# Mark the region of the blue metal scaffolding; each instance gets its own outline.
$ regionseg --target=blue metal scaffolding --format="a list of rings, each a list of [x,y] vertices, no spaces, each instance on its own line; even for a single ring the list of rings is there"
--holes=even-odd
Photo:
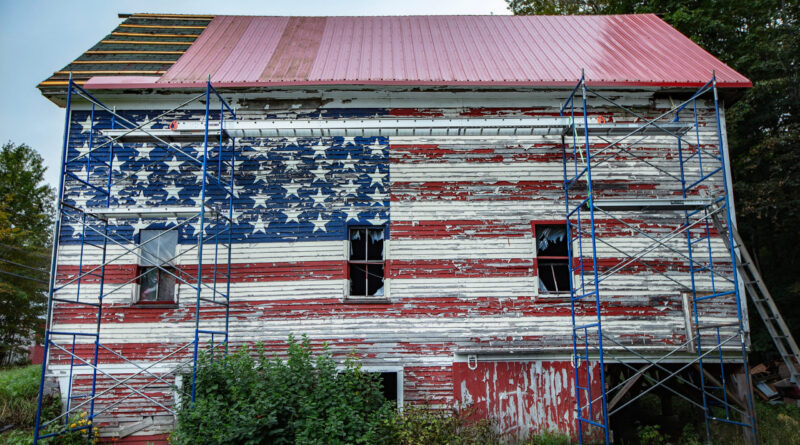
[[[612,443],[612,416],[657,387],[680,397],[704,412],[706,436],[710,443],[714,422],[742,427],[750,441],[756,442],[756,426],[747,356],[747,324],[735,263],[736,253],[732,239],[720,249],[714,223],[732,227],[731,199],[726,169],[726,157],[715,77],[679,104],[673,103],[656,117],[621,104],[602,92],[588,86],[583,75],[560,110],[570,124],[562,137],[564,190],[570,254],[572,337],[577,421],[580,443],[601,438]],[[640,339],[623,336],[603,324],[614,318],[609,312],[621,297],[614,295],[614,276],[631,267],[647,272],[684,292],[684,310],[690,309],[684,339],[679,345],[647,344],[647,332],[637,333]],[[659,183],[645,197],[638,189],[614,185],[620,175],[630,175],[633,164],[645,170]],[[614,224],[649,243],[645,246],[636,246],[635,252],[608,239],[608,224]],[[727,387],[732,362],[742,366],[747,392],[746,400],[739,399]],[[618,364],[628,375],[620,381],[608,381],[608,364]],[[667,257],[683,264],[688,271],[656,264]],[[598,251],[612,252],[620,260],[611,266]],[[699,117],[703,102],[715,113],[705,121]],[[648,147],[660,147],[659,160],[642,154]],[[634,395],[637,382],[651,385]],[[615,110],[610,114],[599,109],[593,114],[591,106]],[[593,374],[590,363],[600,369]],[[624,180],[635,183],[635,176]]]
[[[157,384],[174,388],[183,400],[194,400],[198,359],[205,349],[213,358],[214,350],[227,354],[229,334],[232,229],[234,218],[236,143],[225,131],[225,119],[236,119],[236,113],[208,81],[204,90],[176,107],[141,122],[104,104],[70,79],[66,93],[66,116],[51,268],[42,371],[33,444],[70,432],[85,430],[90,440],[94,420],[109,413],[133,396],[174,415],[175,408],[145,392]],[[194,337],[146,365],[138,363],[103,341],[104,307],[109,307],[108,297],[139,281],[144,274],[137,269],[136,276],[123,283],[109,284],[109,266],[130,263],[131,258],[142,259],[141,246],[159,239],[170,232],[178,232],[177,237],[184,242],[173,258],[159,258],[158,271],[169,275],[194,296]],[[194,204],[162,207],[126,204],[118,193],[154,164],[148,156],[132,155],[129,141],[148,142],[172,155],[199,179],[199,187],[185,198]],[[61,414],[51,419],[43,418],[43,398],[52,360],[66,370],[66,387],[61,389],[65,404]],[[191,134],[176,132],[169,120],[204,106],[204,131]],[[58,311],[88,310],[94,322],[73,330],[60,330],[52,317]],[[68,244],[78,251],[77,273],[72,276],[59,276],[60,248]],[[88,138],[83,138],[73,130],[74,113],[78,110],[88,113]],[[107,362],[122,363],[136,371],[121,378],[102,363],[105,356]],[[170,381],[168,376],[192,375],[190,392]],[[148,240],[141,239],[137,230],[156,223],[160,233]],[[79,374],[92,380],[88,388],[76,384]],[[123,171],[122,163],[141,166],[137,171]],[[84,426],[73,423],[79,413],[86,413]],[[109,380],[109,387],[99,388],[99,379]],[[120,160],[123,151],[134,157]],[[167,371],[156,367],[165,365],[172,368]],[[81,199],[81,195],[92,195],[90,199]],[[193,227],[195,235],[186,233]]]

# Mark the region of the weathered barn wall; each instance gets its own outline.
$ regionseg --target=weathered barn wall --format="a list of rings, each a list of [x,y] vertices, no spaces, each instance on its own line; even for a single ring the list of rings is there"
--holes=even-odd
[[[282,351],[288,334],[307,334],[317,348],[325,341],[339,357],[355,350],[367,366],[402,368],[405,402],[445,405],[467,396],[457,382],[477,382],[490,377],[502,392],[516,386],[507,375],[553,375],[564,370],[564,362],[523,361],[502,372],[495,368],[480,378],[453,364],[454,353],[557,351],[567,355],[571,349],[569,296],[539,293],[536,272],[536,250],[530,222],[564,220],[560,136],[510,137],[238,139],[236,219],[233,232],[230,340],[235,344],[262,342],[271,350]],[[154,308],[136,306],[133,297],[137,258],[123,249],[136,246],[138,229],[175,226],[175,221],[139,221],[116,228],[118,246],[110,244],[106,257],[121,257],[105,271],[105,293],[103,313],[100,360],[117,379],[136,371],[111,351],[145,365],[174,354],[153,369],[164,372],[191,355],[191,348],[181,348],[194,339],[195,290],[181,283],[176,305]],[[659,247],[606,281],[604,331],[643,350],[663,350],[686,341],[685,309],[680,285],[658,273],[667,272],[680,283],[689,283],[688,262],[672,252]],[[185,158],[149,144],[116,146],[113,168],[135,176],[115,186],[111,205],[193,205],[199,193],[198,169]],[[346,301],[347,226],[355,224],[385,225],[386,297],[374,303],[354,303]],[[594,173],[605,194],[647,197],[674,196],[680,184],[648,165],[621,152]],[[100,265],[100,250],[80,243],[81,221],[66,221],[61,234],[58,275],[62,294],[96,299],[100,287],[96,276],[67,284],[74,276]],[[491,400],[489,411],[503,414],[503,428],[549,429],[570,423],[562,417],[572,390],[562,384],[561,393],[540,398],[534,392],[516,407],[520,422],[513,422],[497,393],[470,393],[472,398]],[[368,107],[369,99],[341,108],[324,108],[325,117],[428,116],[553,116],[557,108],[438,107],[390,109]],[[599,236],[608,242],[597,246],[603,269],[651,244],[648,238],[611,219],[599,220]],[[153,414],[158,421],[138,434],[167,432],[171,416],[135,394],[120,404],[125,417],[106,419],[112,424],[126,424]],[[51,328],[60,331],[93,331],[96,319],[94,310],[56,303]],[[656,138],[630,151],[677,173],[677,147],[671,138]],[[683,216],[629,214],[623,220],[650,234],[667,234],[681,225]],[[86,151],[91,125],[86,111],[73,113],[71,159]],[[65,201],[73,205],[102,205],[105,197],[74,181],[67,181]],[[713,110],[704,105],[699,111],[702,145],[711,152],[717,151]],[[241,118],[294,117],[319,113],[315,108],[278,115],[265,113],[264,102],[240,110]],[[102,187],[108,168],[93,160],[108,159],[108,150],[100,149],[92,156],[91,181]],[[642,112],[655,116],[669,107],[669,100],[642,100],[633,95]],[[165,384],[141,377],[166,406],[173,406],[172,392]],[[203,310],[203,324],[208,330],[222,327],[223,308]],[[190,252],[200,230],[193,225],[182,228],[179,249]],[[736,317],[729,303],[703,309],[721,323]],[[51,370],[66,378],[67,357],[57,349],[51,351]],[[558,409],[543,417],[522,410],[558,399]],[[90,338],[78,338],[77,352],[88,359],[94,349]],[[196,253],[181,257],[178,268],[195,273]],[[147,109],[126,112],[138,122],[157,114],[159,110]],[[591,110],[609,120],[624,118],[606,107]],[[86,162],[69,163],[69,170],[86,176]],[[714,237],[709,247],[720,256],[726,251],[722,242]],[[109,128],[109,118],[100,112],[94,128]],[[681,235],[667,242],[683,248],[687,239]],[[697,286],[709,290],[711,277],[700,277]],[[119,387],[106,395],[108,402],[125,392]],[[199,119],[200,111],[181,114],[181,119]],[[102,378],[97,392],[112,385],[111,378]],[[594,316],[589,304],[579,312],[588,319]],[[203,270],[204,282],[212,282],[213,269]],[[99,241],[97,234],[88,228],[86,240]],[[206,249],[204,264],[213,262],[213,253]],[[86,387],[85,367],[77,385]],[[197,146],[183,149],[196,156]],[[591,141],[600,148],[604,140]]]
[[[453,364],[454,391],[455,397],[460,403],[473,409],[472,415],[481,418],[494,418],[503,433],[524,439],[529,433],[562,432],[577,438],[576,421],[575,380],[572,361],[568,360],[536,360],[532,361],[494,361],[458,362]],[[601,394],[599,366],[594,364],[590,366],[592,394]],[[602,418],[602,406],[599,399],[593,405],[591,415],[587,408],[582,416],[596,421]],[[587,387],[585,363],[578,374],[580,387]]]

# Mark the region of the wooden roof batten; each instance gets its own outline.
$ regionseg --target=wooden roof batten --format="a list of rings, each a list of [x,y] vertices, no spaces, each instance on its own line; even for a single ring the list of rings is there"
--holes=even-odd
[[[138,13],[136,14],[118,14],[123,21],[110,33],[88,50],[83,52],[78,58],[37,85],[45,96],[52,97],[63,93],[71,72],[76,85],[84,85],[92,76],[150,76],[159,77],[182,56],[203,31],[214,15],[198,15]]]

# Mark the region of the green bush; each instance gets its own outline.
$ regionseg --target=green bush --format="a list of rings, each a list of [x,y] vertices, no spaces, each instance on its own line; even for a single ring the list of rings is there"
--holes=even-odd
[[[315,357],[312,353],[309,340],[305,336],[301,342],[290,337],[288,341],[288,356],[286,362],[275,356],[266,356],[262,348],[257,348],[254,358],[247,347],[213,361],[207,355],[201,358],[198,368],[195,403],[184,400],[179,411],[177,426],[170,440],[175,444],[225,444],[234,443],[247,445],[266,444],[380,444],[387,438],[393,404],[386,401],[382,394],[379,382],[368,374],[362,373],[358,362],[351,358],[346,361],[344,369],[339,370],[327,349]],[[191,381],[190,375],[185,378],[187,389]]]
[[[461,445],[498,444],[502,443],[502,437],[496,431],[492,422],[486,419],[473,420],[469,410],[449,409],[450,410],[433,409],[422,407],[407,406],[402,414],[398,413],[390,419],[392,434],[391,443],[402,445],[427,445],[434,444]]]

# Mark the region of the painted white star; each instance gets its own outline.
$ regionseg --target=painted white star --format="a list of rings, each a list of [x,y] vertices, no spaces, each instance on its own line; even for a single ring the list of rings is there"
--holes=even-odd
[[[87,116],[86,120],[84,121],[79,123],[81,126],[81,133],[87,133],[91,132],[92,126],[92,121],[90,116]]]
[[[166,173],[168,174],[173,171],[177,173],[181,173],[180,168],[180,167],[182,163],[178,160],[177,159],[175,160],[166,161],[166,163],[168,168]]]
[[[384,224],[385,222],[381,217],[377,217],[373,219],[367,219],[367,220],[370,225],[379,226]]]
[[[164,200],[167,201],[172,197],[176,198],[176,199],[180,200],[180,198],[178,194],[180,190],[178,187],[173,186],[169,186],[167,187],[163,187],[167,194]]]
[[[87,142],[84,142],[81,146],[75,147],[73,148],[80,154],[77,156],[82,156],[90,151],[88,144],[88,140]]]
[[[328,146],[323,144],[321,139],[319,139],[317,143],[312,146],[312,148],[314,152],[314,157],[315,159],[318,155],[325,159],[327,153],[327,149],[331,147]]]
[[[379,191],[377,187],[373,192],[368,195],[373,204],[385,205],[383,203],[387,200],[388,194],[383,192]]]
[[[149,158],[150,152],[156,147],[150,144],[145,143],[140,147],[136,147],[137,153],[138,151],[138,156],[141,157]]]
[[[298,190],[303,186],[301,184],[297,184],[292,180],[290,183],[282,185],[281,187],[285,189],[287,192],[287,197],[294,195],[295,196],[299,198]]]
[[[342,186],[342,190],[346,192],[345,195],[357,195],[357,191],[359,187],[359,185],[353,183],[353,180],[349,180],[347,184]]]
[[[355,137],[344,137],[343,139],[342,146],[346,146],[348,144],[355,144]]]
[[[301,160],[292,158],[293,159],[288,159],[284,161],[283,162],[283,163],[286,167],[286,171],[297,170],[298,166],[301,162]]]
[[[327,232],[327,230],[325,226],[328,222],[327,220],[323,220],[322,217],[322,213],[318,214],[318,218],[316,220],[312,220],[310,221],[314,226],[314,227],[312,234],[318,230],[324,231],[322,232]]]
[[[358,221],[359,219],[360,209],[351,205],[344,209],[344,211],[346,214],[345,222],[352,220]]]
[[[381,173],[380,174],[379,169],[376,165],[375,172],[373,173],[367,173],[367,175],[371,178],[371,182],[370,187],[375,184],[382,185],[383,185],[383,179],[386,175],[385,173]]]
[[[266,230],[268,229],[269,224],[269,220],[262,215],[258,218],[252,222],[254,229],[253,234],[260,232],[266,234]]]
[[[149,172],[143,168],[143,169],[138,171],[132,175],[136,178],[136,182],[149,182],[149,178],[150,172]]]
[[[311,172],[315,175],[317,179],[321,181],[325,181],[325,176],[328,171],[320,165],[315,170],[311,170]]]
[[[387,147],[383,144],[381,144],[376,141],[376,142],[370,145],[369,146],[372,155],[382,156],[384,154],[383,150]]]
[[[351,170],[355,171],[355,167],[356,161],[353,160],[350,154],[351,153],[348,153],[347,157],[343,162],[342,160],[343,168],[346,171]]]
[[[291,221],[298,222],[299,224],[299,217],[302,212],[303,211],[295,207],[287,207],[287,208],[282,211],[282,212],[286,217],[287,218],[285,222],[287,223]]]
[[[297,137],[286,137],[285,140],[286,145],[297,145]]]
[[[135,232],[138,232],[142,230],[147,228],[148,226],[152,224],[153,223],[148,222],[141,218],[129,224],[133,227],[133,228]]]
[[[315,207],[318,204],[322,204],[326,201],[327,195],[323,194],[321,187],[316,194],[311,196],[315,203]]]

